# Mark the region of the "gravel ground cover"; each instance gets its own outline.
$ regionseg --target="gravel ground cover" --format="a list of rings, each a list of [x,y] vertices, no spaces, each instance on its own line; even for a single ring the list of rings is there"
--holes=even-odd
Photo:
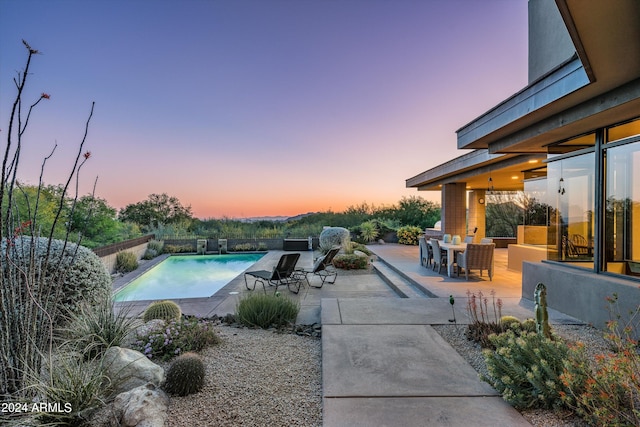
[[[206,365],[207,375],[204,389],[199,393],[184,397],[171,397],[168,427],[203,426],[322,426],[321,341],[317,338],[301,336],[269,330],[251,329],[220,325],[215,329],[222,339],[222,344],[206,349],[202,354]],[[479,346],[464,337],[465,325],[437,325],[433,328],[479,372],[486,372],[486,365]],[[592,355],[605,352],[608,348],[600,331],[587,326],[567,325],[555,325],[554,330],[567,341],[583,341]],[[569,411],[539,410],[528,410],[521,413],[534,427],[583,427],[588,425]]]
[[[205,349],[202,354],[206,367],[205,387],[201,392],[184,397],[170,397],[168,427],[225,426],[298,426],[313,427],[322,425],[321,344],[321,339],[268,330],[239,328],[228,326],[218,326],[216,331],[222,340],[221,344]]]

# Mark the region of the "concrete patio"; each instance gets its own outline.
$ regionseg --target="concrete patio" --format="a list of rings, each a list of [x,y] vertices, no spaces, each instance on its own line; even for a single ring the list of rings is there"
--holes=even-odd
[[[438,273],[419,265],[418,246],[386,245],[371,245],[373,270],[365,271],[340,271],[335,284],[325,284],[322,288],[304,287],[297,296],[280,287],[282,293],[298,301],[301,309],[296,323],[303,324],[322,323],[323,425],[328,426],[482,426],[525,426],[530,424],[488,385],[480,380],[475,370],[433,329],[432,325],[451,324],[452,311],[448,296],[455,297],[455,314],[458,325],[468,323],[466,312],[467,291],[480,292],[491,298],[491,291],[504,302],[502,313],[523,318],[533,317],[533,302],[521,298],[520,274],[506,269],[506,250],[496,250],[494,277],[472,275],[469,280]],[[259,284],[255,291],[247,291],[242,274],[210,298],[177,299],[184,313],[205,317],[233,313],[239,298],[249,292],[263,292]],[[283,252],[271,251],[250,269],[269,269],[276,264]],[[576,320],[551,309],[549,315],[552,323],[581,323]],[[298,266],[310,268],[313,262],[313,252],[302,252]],[[131,305],[133,315],[142,312],[150,301],[139,301]],[[311,284],[320,285],[319,277],[310,277]],[[114,286],[120,286],[132,277],[124,277]]]

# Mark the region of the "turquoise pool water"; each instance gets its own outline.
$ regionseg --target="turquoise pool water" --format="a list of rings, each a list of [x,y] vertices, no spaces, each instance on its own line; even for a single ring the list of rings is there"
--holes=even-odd
[[[171,256],[152,268],[113,295],[116,302],[127,301],[185,298],[208,297],[215,293],[261,258],[265,254],[235,254],[231,255],[209,255]]]

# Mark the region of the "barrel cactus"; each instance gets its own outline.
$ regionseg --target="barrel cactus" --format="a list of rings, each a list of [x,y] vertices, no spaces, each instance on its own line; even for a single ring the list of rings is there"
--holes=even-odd
[[[156,319],[160,319],[166,321],[179,320],[182,314],[179,305],[172,301],[168,300],[162,301],[156,301],[151,303],[146,309],[143,314],[143,320],[146,322]]]
[[[200,356],[192,352],[187,352],[176,358],[169,367],[167,373],[164,388],[167,393],[179,396],[186,396],[200,391],[204,386],[205,369],[203,361]]]

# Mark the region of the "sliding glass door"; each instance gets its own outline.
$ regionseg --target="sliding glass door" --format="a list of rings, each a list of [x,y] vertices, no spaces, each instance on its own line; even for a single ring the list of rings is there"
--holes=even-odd
[[[549,162],[548,166],[547,185],[548,198],[555,200],[550,211],[550,224],[548,236],[548,259],[557,261],[570,262],[578,266],[593,269],[594,251],[594,190],[595,186],[594,177],[595,155],[593,151],[584,154],[567,157]]]

